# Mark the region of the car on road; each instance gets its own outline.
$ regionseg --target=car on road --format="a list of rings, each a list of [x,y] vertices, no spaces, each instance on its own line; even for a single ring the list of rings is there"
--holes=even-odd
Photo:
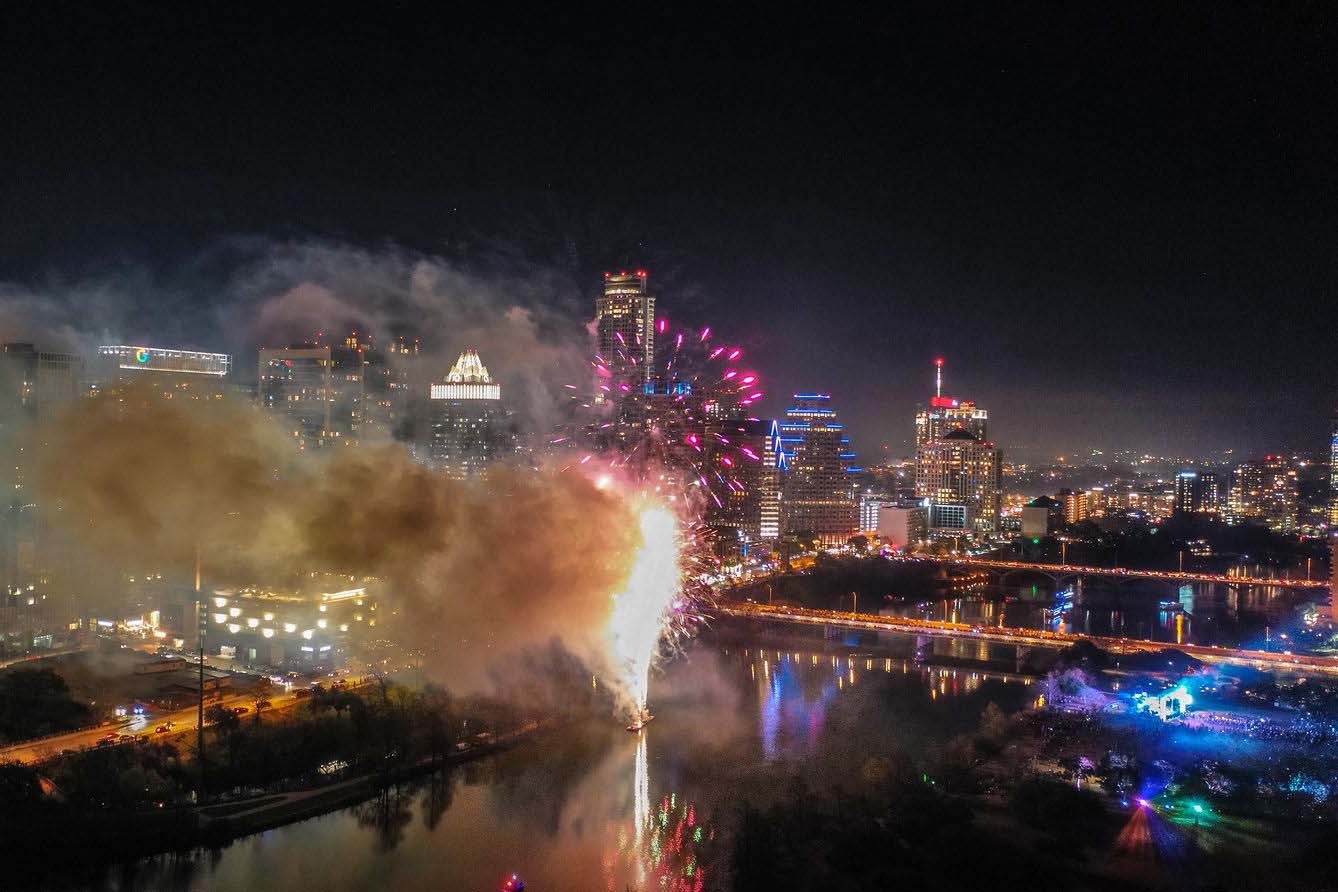
[[[171,730],[171,723],[156,726],[155,733],[160,734],[169,733]]]
[[[257,709],[261,709],[270,708],[272,705],[271,701],[267,699],[263,700],[259,700],[256,704]]]
[[[308,689],[297,689],[293,691],[294,698],[301,699],[311,697],[312,691]]]
[[[243,715],[249,712],[249,707],[239,706],[232,709],[233,714],[238,716]]]

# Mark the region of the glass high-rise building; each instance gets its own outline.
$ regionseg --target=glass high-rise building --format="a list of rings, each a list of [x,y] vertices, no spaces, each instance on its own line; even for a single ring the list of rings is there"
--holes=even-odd
[[[1249,520],[1263,521],[1273,531],[1285,533],[1295,532],[1298,525],[1298,473],[1286,455],[1267,455],[1262,462],[1257,461],[1243,462],[1234,469],[1228,499],[1226,518],[1228,523],[1240,523]]]
[[[8,598],[17,598],[13,606],[26,608],[45,598],[49,572],[56,558],[57,544],[49,537],[32,480],[37,451],[44,445],[40,439],[28,439],[39,423],[77,398],[80,378],[84,365],[82,358],[74,354],[39,350],[31,343],[0,343],[0,528],[0,606],[9,607]],[[29,596],[36,602],[29,606]]]
[[[1223,510],[1225,501],[1225,494],[1219,474],[1215,471],[1198,471],[1199,510],[1207,513],[1216,514]]]
[[[928,408],[922,408],[916,415],[916,457],[915,490],[917,498],[928,499],[933,509],[929,513],[931,527],[946,526],[954,531],[967,526],[979,532],[993,532],[999,529],[1002,500],[1002,461],[1000,449],[987,439],[988,413],[971,402],[942,395],[943,358],[935,359],[936,376],[935,393]],[[948,506],[963,506],[963,511],[947,511]],[[951,522],[939,523],[936,518],[952,518]]]
[[[644,269],[633,272],[604,273],[603,294],[596,301],[596,347],[600,364],[597,368],[596,400],[616,399],[620,394],[640,394],[650,380],[655,356],[655,297],[648,290],[648,274]]]
[[[784,422],[778,426],[789,469],[785,482],[783,500],[786,533],[810,533],[827,544],[842,544],[859,530],[858,508],[850,475],[858,469],[851,466],[853,456],[828,394],[805,393],[794,395],[795,404],[787,410]]]
[[[316,449],[357,444],[363,431],[366,353],[357,343],[353,346],[334,347],[323,345],[305,344],[282,348],[263,348],[259,351],[258,396],[260,406],[278,420],[300,449]]]
[[[1002,473],[1001,450],[991,442],[979,440],[967,430],[958,428],[949,432],[941,438],[926,441],[917,450],[916,473],[916,496],[930,501],[932,507],[963,506],[967,509],[967,522],[978,532],[995,532],[999,527],[1002,492]]]
[[[510,416],[502,402],[501,386],[493,380],[475,349],[467,348],[459,357],[443,382],[430,385],[430,439],[428,449],[428,463],[453,479],[469,479],[481,475],[493,461],[515,454],[516,440]]]
[[[1177,514],[1197,513],[1200,509],[1201,501],[1200,479],[1197,471],[1185,470],[1177,473],[1175,481],[1173,512]]]
[[[1326,507],[1326,521],[1332,527],[1338,527],[1338,414],[1335,414],[1331,422],[1329,485],[1329,492]]]

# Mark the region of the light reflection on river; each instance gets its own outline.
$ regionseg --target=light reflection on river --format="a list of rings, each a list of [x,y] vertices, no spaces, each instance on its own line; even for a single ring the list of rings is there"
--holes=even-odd
[[[641,735],[631,735],[612,720],[572,724],[511,752],[473,763],[359,806],[244,838],[219,852],[156,859],[123,869],[105,884],[110,889],[252,890],[258,888],[306,888],[328,890],[407,889],[477,892],[499,889],[510,872],[520,873],[531,891],[657,889],[690,892],[727,887],[728,828],[742,800],[763,804],[784,789],[776,778],[801,772],[810,784],[859,785],[862,771],[874,756],[916,751],[976,727],[982,709],[992,701],[1011,711],[1030,701],[1029,679],[997,670],[928,666],[916,658],[939,653],[948,642],[892,636],[851,649],[819,640],[790,642],[787,649],[700,643],[652,682],[652,702],[658,717]],[[971,644],[971,654],[997,656]]]
[[[887,614],[980,625],[1059,630],[1102,636],[1124,637],[1167,642],[1261,648],[1306,628],[1306,615],[1328,610],[1311,595],[1281,589],[1256,586],[1236,587],[1217,583],[1198,583],[1169,586],[1163,583],[1128,581],[1117,586],[1099,581],[1072,587],[1072,607],[1055,602],[1057,588],[1049,579],[1024,587],[983,586],[980,593],[890,605],[882,611]]]

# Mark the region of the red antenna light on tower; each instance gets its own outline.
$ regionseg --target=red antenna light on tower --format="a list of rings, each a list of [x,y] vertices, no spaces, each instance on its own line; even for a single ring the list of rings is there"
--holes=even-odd
[[[936,370],[936,398],[941,398],[942,382],[942,369],[944,365],[944,359],[941,357],[937,357],[934,362]]]

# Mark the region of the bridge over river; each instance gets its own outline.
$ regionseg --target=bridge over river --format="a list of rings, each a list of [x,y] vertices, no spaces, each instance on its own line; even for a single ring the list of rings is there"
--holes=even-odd
[[[941,621],[762,604],[745,601],[722,600],[714,610],[719,614],[746,619],[838,627],[872,631],[965,638],[1023,646],[1066,647],[1081,641],[1088,641],[1105,650],[1117,653],[1155,652],[1173,648],[1209,663],[1249,665],[1262,670],[1309,671],[1338,675],[1338,657],[1334,657],[1232,648],[1213,645],[1171,644],[1163,642],[1006,627],[991,627]]]
[[[919,561],[984,569],[999,572],[1005,575],[1012,572],[1031,571],[1039,572],[1055,578],[1089,576],[1137,580],[1153,580],[1177,583],[1217,583],[1236,586],[1256,586],[1309,591],[1328,590],[1331,584],[1326,580],[1257,577],[1242,575],[1173,571],[1143,570],[1126,568],[1013,561],[998,559],[974,557],[923,555],[918,554],[895,558],[902,561]]]

